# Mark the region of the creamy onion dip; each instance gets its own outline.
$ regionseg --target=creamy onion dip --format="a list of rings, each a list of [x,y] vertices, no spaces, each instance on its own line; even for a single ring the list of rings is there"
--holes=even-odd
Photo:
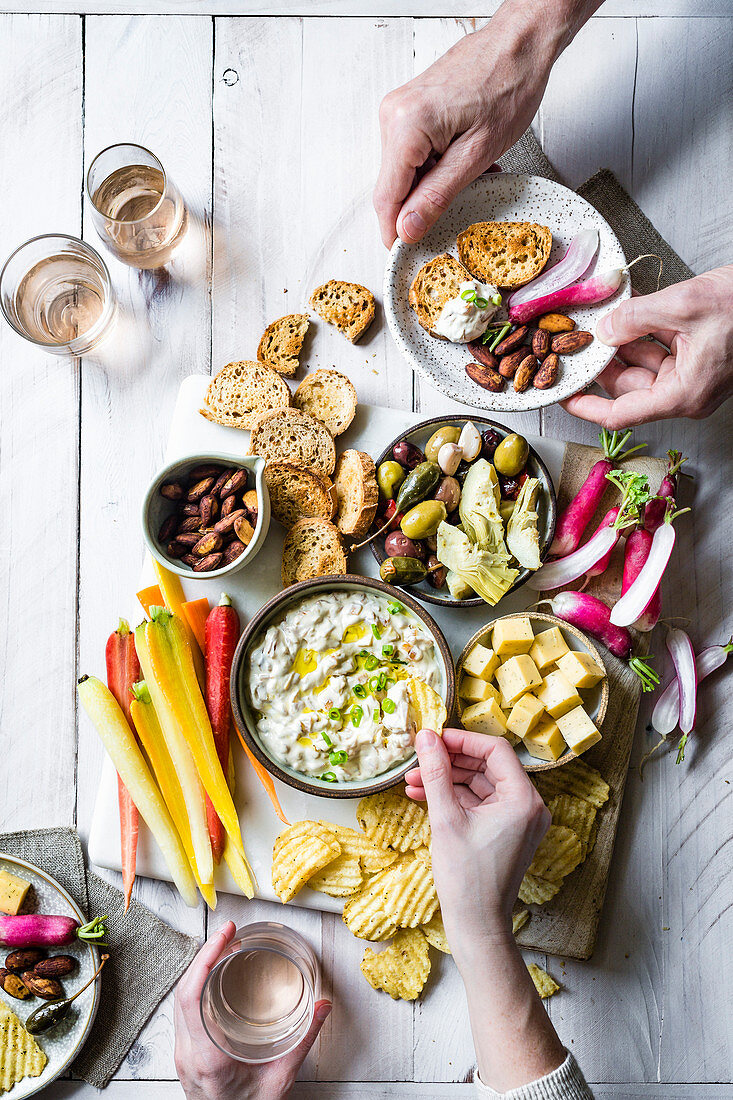
[[[257,638],[248,661],[247,688],[259,738],[275,759],[299,772],[336,781],[367,779],[381,774],[412,754],[416,728],[411,716],[406,679],[414,676],[439,691],[441,683],[440,665],[434,642],[418,618],[398,601],[365,591],[337,591],[307,598],[292,606]]]
[[[445,302],[433,330],[437,334],[452,342],[461,343],[470,342],[483,334],[500,307],[491,300],[499,295],[497,288],[490,284],[485,284],[477,280],[468,280],[461,283],[458,296]],[[476,306],[476,299],[484,299],[487,304],[483,309]],[[471,301],[462,295],[474,295]]]

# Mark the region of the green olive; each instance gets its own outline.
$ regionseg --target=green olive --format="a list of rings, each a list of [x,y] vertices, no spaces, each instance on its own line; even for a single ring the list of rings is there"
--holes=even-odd
[[[529,457],[529,446],[525,438],[517,434],[510,434],[503,439],[496,449],[494,456],[494,465],[498,473],[510,477],[516,476],[522,471]]]
[[[404,515],[400,525],[403,534],[412,540],[425,538],[436,533],[441,522],[445,520],[447,515],[446,505],[441,501],[428,500],[414,506]]]
[[[460,436],[460,428],[449,425],[447,425],[438,429],[430,438],[424,450],[426,459],[432,462],[437,462],[437,456],[440,449],[445,443],[457,443]]]
[[[383,496],[388,500],[394,499],[397,490],[405,478],[407,472],[401,464],[391,459],[381,463],[377,471],[377,480],[379,488]]]

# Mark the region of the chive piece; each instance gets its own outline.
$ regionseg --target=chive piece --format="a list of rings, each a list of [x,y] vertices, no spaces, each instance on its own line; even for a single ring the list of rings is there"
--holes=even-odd
[[[356,684],[352,689],[353,693],[356,697],[361,699],[366,698],[367,694],[367,690],[364,685],[360,684]]]
[[[478,295],[475,299],[475,304],[478,309],[483,310],[487,308],[489,303],[487,299]]]
[[[373,692],[379,691],[379,676],[374,676],[369,679],[369,689]]]
[[[390,614],[397,614],[404,611],[404,606],[397,601],[392,601],[388,606],[388,610]]]
[[[340,750],[329,753],[329,759],[330,763],[335,766],[343,765],[348,759],[348,754],[345,750]]]
[[[492,304],[498,307],[502,305],[502,294],[498,293],[491,297]]]
[[[378,690],[382,691],[385,689],[387,678],[387,674],[384,670],[379,674],[378,681]]]
[[[368,671],[373,671],[377,667],[379,662],[377,657],[370,654],[365,661],[365,669]]]
[[[512,327],[510,323],[506,323],[499,332],[492,343],[489,346],[489,351],[493,352],[496,347],[500,344]]]
[[[356,727],[358,727],[360,723],[364,713],[362,707],[358,706],[354,706],[351,711],[351,716],[352,724]]]
[[[391,644],[386,644],[382,645],[382,656],[390,656],[394,654],[394,649],[395,649],[394,645],[390,643]]]
[[[396,704],[393,700],[389,698],[385,698],[382,702],[382,708],[384,712],[390,714],[394,712],[396,708]]]
[[[341,712],[338,707],[334,707],[329,710],[328,715],[330,720],[337,721],[342,721],[342,716]]]
[[[371,629],[373,634],[376,639],[381,639],[381,633],[377,624],[372,624]]]
[[[329,771],[321,774],[321,779],[328,782],[338,782],[336,775],[333,772]]]
[[[332,747],[332,742],[328,734],[325,731],[321,733],[321,737],[329,748]]]

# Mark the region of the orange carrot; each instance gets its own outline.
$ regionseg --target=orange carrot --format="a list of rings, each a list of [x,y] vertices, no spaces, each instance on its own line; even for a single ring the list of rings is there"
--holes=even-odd
[[[118,629],[109,636],[105,650],[108,687],[122,710],[133,734],[135,733],[130,712],[130,705],[132,698],[132,685],[142,677],[133,636],[126,621],[120,618]],[[139,814],[125,785],[118,774],[118,796],[121,844],[121,859],[126,911],[130,903],[135,876],[139,823]]]
[[[244,751],[253,767],[254,771],[268,795],[278,818],[286,825],[290,824],[285,816],[279,801],[273,780],[265,768],[252,753],[246,744],[238,728],[236,732]]]
[[[164,604],[164,600],[160,589],[158,585],[152,585],[137,592],[137,597],[142,606],[145,611],[146,615],[149,615],[149,610],[151,606],[158,606]]]
[[[209,601],[206,597],[184,602],[181,606],[186,620],[204,655],[206,654],[206,622],[210,608]]]

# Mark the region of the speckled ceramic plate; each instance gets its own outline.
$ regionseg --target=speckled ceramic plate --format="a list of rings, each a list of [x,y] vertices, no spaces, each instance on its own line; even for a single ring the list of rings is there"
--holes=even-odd
[[[481,177],[467,188],[419,244],[406,244],[398,240],[390,251],[385,272],[383,292],[385,313],[393,338],[413,369],[447,396],[487,412],[504,411],[519,412],[550,405],[586,388],[610,362],[614,350],[596,340],[579,352],[563,358],[559,380],[552,388],[543,391],[532,388],[519,394],[510,385],[496,395],[481,388],[466,375],[465,366],[472,358],[463,346],[436,339],[423,330],[408,303],[409,288],[420,267],[431,258],[446,251],[457,257],[456,235],[472,223],[480,221],[527,221],[549,226],[554,238],[548,266],[561,259],[574,236],[583,229],[597,228],[600,242],[595,259],[585,277],[624,265],[626,261],[617,236],[593,206],[570,189],[545,178],[519,174],[493,173]],[[579,329],[593,332],[600,317],[631,293],[629,274],[625,274],[617,294],[601,304],[567,311]]]
[[[77,1056],[88,1035],[96,1013],[99,995],[98,980],[75,1001],[67,1016],[56,1028],[34,1038],[47,1056],[47,1062],[41,1075],[23,1079],[3,1095],[3,1099],[22,1100],[35,1094],[55,1080]],[[74,917],[82,925],[88,920],[70,896],[57,881],[41,869],[20,859],[0,853],[0,868],[31,882],[33,899],[26,911]],[[95,947],[78,940],[72,944],[49,951],[49,954],[69,954],[77,958],[79,965],[76,973],[62,980],[65,994],[71,995],[90,978],[98,965],[98,953]],[[36,996],[24,1001],[16,1000],[0,990],[0,997],[24,1024],[31,1012],[44,1002]],[[0,956],[3,960],[9,949],[2,949]]]

